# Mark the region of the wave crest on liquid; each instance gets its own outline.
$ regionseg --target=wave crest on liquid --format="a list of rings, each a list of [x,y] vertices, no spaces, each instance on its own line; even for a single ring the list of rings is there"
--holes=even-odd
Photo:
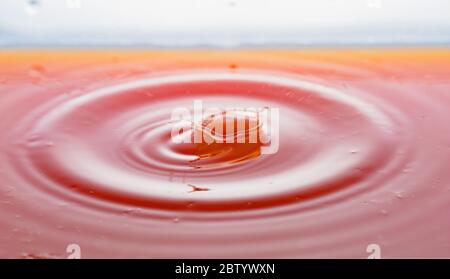
[[[374,186],[365,182],[385,179],[388,173],[399,166],[392,161],[399,138],[392,115],[367,100],[351,96],[340,90],[292,76],[261,72],[232,73],[216,71],[206,72],[177,73],[131,81],[98,89],[70,98],[60,98],[36,108],[24,121],[18,132],[22,138],[23,172],[45,188],[79,198],[82,203],[94,203],[99,200],[115,204],[123,204],[161,210],[180,210],[209,211],[242,211],[290,204],[313,206],[362,191]],[[280,111],[280,148],[276,154],[260,154],[259,144],[222,143],[204,144],[175,144],[170,139],[172,124],[169,118],[173,109],[180,106],[191,107],[193,99],[200,99],[208,106],[228,108],[263,107],[277,107]],[[88,195],[90,199],[84,200],[80,195]],[[192,191],[192,189],[209,189],[204,191]],[[207,118],[200,125],[207,125]]]

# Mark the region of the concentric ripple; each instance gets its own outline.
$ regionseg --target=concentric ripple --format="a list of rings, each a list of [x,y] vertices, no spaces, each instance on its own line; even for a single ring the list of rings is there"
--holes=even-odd
[[[83,53],[79,62],[67,53],[62,61],[48,60],[48,64],[31,67],[32,75],[23,74],[28,62],[40,60],[31,54],[17,54],[17,65],[3,68],[8,80],[0,84],[1,129],[0,144],[2,218],[0,229],[7,231],[0,240],[8,247],[0,256],[64,256],[65,243],[79,243],[88,257],[366,257],[366,244],[376,243],[387,249],[387,256],[449,256],[450,221],[444,216],[450,200],[448,167],[450,163],[450,128],[445,124],[450,114],[450,99],[447,92],[450,87],[450,64],[435,64],[434,56],[417,51],[416,55],[423,58],[412,66],[397,56],[372,52],[351,56],[345,52],[328,52],[309,55],[293,52],[254,55],[230,52],[219,58],[213,54],[198,56],[192,53],[122,54],[111,63]],[[172,111],[181,107],[194,114],[194,101],[202,100],[204,112],[209,108],[233,109],[235,116],[258,122],[257,129],[264,128],[246,108],[277,108],[279,112],[279,150],[272,155],[261,152],[262,143],[176,143],[170,138],[173,126]],[[206,116],[192,126],[202,130],[217,119]],[[439,61],[450,61],[448,52],[440,52]],[[234,61],[232,69],[223,61]],[[181,136],[191,136],[192,130]],[[111,54],[96,56],[110,58]]]
[[[395,149],[395,139],[398,135],[388,115],[366,101],[349,96],[339,90],[291,77],[261,72],[244,73],[198,72],[199,73],[174,74],[133,81],[96,90],[58,102],[51,108],[45,107],[38,118],[31,113],[18,132],[24,143],[21,158],[28,158],[27,167],[40,174],[57,186],[88,193],[94,192],[96,197],[116,202],[153,208],[184,209],[187,201],[196,203],[196,209],[209,210],[225,210],[250,209],[321,198],[345,188],[360,188],[359,183],[387,166]],[[220,169],[208,167],[208,163],[199,168],[192,163],[200,158],[195,152],[197,143],[178,145],[171,140],[171,112],[179,106],[193,108],[193,99],[201,99],[207,106],[224,108],[275,107],[280,108],[280,150],[275,154],[260,155],[256,159],[237,164],[232,161],[256,152],[254,144],[232,144],[245,149],[239,151],[228,144],[216,144],[217,154],[210,155],[209,165],[225,165]],[[209,189],[200,193],[191,194],[193,186]]]

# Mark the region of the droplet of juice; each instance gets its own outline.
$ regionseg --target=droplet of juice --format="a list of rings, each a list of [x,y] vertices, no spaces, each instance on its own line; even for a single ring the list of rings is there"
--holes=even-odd
[[[26,13],[30,15],[34,15],[38,13],[42,3],[38,0],[27,0],[26,3],[25,9]]]
[[[208,168],[235,164],[244,162],[257,157],[261,154],[261,142],[258,137],[262,126],[258,121],[256,112],[250,112],[242,110],[231,110],[207,117],[200,125],[196,125],[193,132],[202,134],[202,142],[193,144],[191,148],[191,155],[196,155],[197,159],[191,162],[191,166],[198,168]]]

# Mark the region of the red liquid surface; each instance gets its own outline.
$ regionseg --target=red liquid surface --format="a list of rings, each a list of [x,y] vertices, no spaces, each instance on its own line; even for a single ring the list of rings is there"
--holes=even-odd
[[[375,49],[367,50],[111,51],[1,51],[0,59],[0,257],[17,258],[66,257],[66,245],[78,243],[83,258],[134,258],[285,257],[306,258],[367,257],[366,246],[372,243],[380,245],[382,257],[450,257],[450,125],[450,51],[441,49]],[[279,109],[279,150],[274,154],[261,154],[261,144],[215,143],[174,144],[171,140],[171,113],[177,107],[192,109],[194,100],[202,100],[204,108],[254,108],[275,107]],[[200,126],[216,120],[204,119]]]

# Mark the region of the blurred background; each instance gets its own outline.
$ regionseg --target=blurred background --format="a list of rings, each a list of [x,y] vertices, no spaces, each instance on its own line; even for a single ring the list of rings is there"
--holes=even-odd
[[[446,0],[302,0],[158,0],[0,0],[0,47],[39,47],[54,46],[58,47],[97,46],[154,47],[221,47],[256,46],[381,45],[441,45],[450,43],[450,1]]]

